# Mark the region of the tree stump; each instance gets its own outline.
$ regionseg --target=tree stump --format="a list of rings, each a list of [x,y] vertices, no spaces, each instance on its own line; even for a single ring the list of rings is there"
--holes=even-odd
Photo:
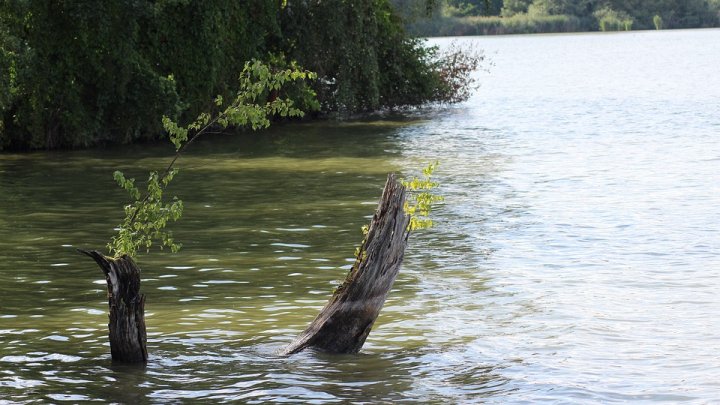
[[[411,218],[402,211],[406,197],[405,187],[398,182],[393,174],[389,174],[381,199],[371,222],[368,233],[362,244],[360,253],[344,282],[334,293],[330,300],[315,319],[282,353],[286,355],[297,353],[307,348],[313,348],[330,353],[357,353],[362,347],[380,311],[400,269],[409,235],[408,225]]]
[[[107,257],[95,250],[91,251],[78,249],[78,251],[94,259],[104,273],[107,282],[109,310],[109,337],[112,357],[113,361],[132,363],[146,362],[148,357],[146,345],[146,328],[144,318],[144,308],[145,296],[139,293],[140,287],[140,270],[132,259],[126,255],[116,259]]]

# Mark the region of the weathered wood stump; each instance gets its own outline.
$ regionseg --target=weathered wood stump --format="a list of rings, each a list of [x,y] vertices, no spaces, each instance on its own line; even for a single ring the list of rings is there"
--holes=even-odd
[[[104,273],[107,282],[109,310],[109,337],[112,357],[113,361],[132,363],[146,362],[148,357],[146,345],[146,328],[144,318],[144,310],[145,296],[139,293],[140,287],[140,270],[132,259],[126,255],[116,259],[105,256],[97,251],[90,251],[78,249],[78,251],[94,259]]]
[[[381,309],[399,271],[407,244],[409,216],[404,213],[403,208],[406,197],[405,189],[391,173],[385,185],[381,200],[371,222],[367,236],[361,247],[361,252],[342,285],[337,289],[329,301],[312,323],[289,345],[281,352],[287,355],[297,353],[307,348],[313,348],[323,351],[335,353],[357,353],[363,345]]]

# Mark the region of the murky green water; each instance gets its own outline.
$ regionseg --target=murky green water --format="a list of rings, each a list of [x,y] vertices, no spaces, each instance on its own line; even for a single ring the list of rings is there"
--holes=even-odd
[[[664,402],[711,403],[719,398],[720,284],[720,74],[720,30],[470,38],[495,61],[490,74],[481,74],[481,93],[463,105],[353,123],[325,123],[280,127],[266,133],[207,139],[191,147],[171,190],[185,200],[186,214],[173,228],[184,247],[179,254],[157,253],[140,257],[145,292],[150,359],[145,368],[112,365],[109,353],[104,279],[98,267],[74,248],[102,248],[120,219],[123,192],[112,182],[112,170],[138,176],[166,164],[171,147],[142,145],[123,149],[0,155],[0,401],[159,403],[225,402],[358,403],[420,402],[427,403],[561,403]],[[361,226],[370,219],[388,171],[408,173],[435,159],[442,161],[438,176],[447,202],[436,213],[437,228],[412,236],[404,265],[374,330],[360,355],[334,356],[309,352],[286,358],[275,354],[311,321],[349,269]]]
[[[167,163],[170,150],[166,145],[140,146],[119,150],[4,155],[2,160],[3,202],[0,283],[0,364],[2,371],[0,386],[4,397],[19,401],[39,398],[58,400],[115,399],[132,403],[140,399],[207,398],[262,400],[269,398],[328,399],[334,394],[366,396],[367,385],[374,385],[378,399],[399,395],[402,381],[375,383],[372,376],[396,365],[382,353],[340,357],[303,355],[288,359],[275,356],[314,316],[349,269],[356,244],[362,239],[359,229],[372,215],[387,172],[401,170],[397,129],[420,124],[420,120],[331,123],[282,127],[268,133],[218,137],[199,144],[181,161],[182,171],[172,190],[185,201],[186,215],[173,229],[184,246],[179,255],[162,252],[141,256],[151,358],[146,369],[113,367],[108,356],[105,282],[100,271],[91,261],[75,253],[75,247],[103,248],[119,218],[123,196],[109,176],[115,168],[138,177]],[[421,338],[403,339],[399,330],[388,330],[381,347],[407,350],[419,347]],[[406,276],[397,285],[408,284],[404,292],[394,290],[392,302],[412,299],[416,283]],[[403,321],[389,310],[377,330],[380,337],[383,324]],[[307,388],[296,382],[307,377],[317,381]],[[327,377],[303,375],[309,370],[321,371]]]

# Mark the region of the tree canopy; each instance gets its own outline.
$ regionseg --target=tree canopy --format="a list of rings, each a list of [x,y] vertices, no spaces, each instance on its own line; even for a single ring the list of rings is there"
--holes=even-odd
[[[452,101],[447,92],[453,86],[440,71],[448,67],[436,58],[435,52],[405,34],[402,21],[388,0],[107,0],[100,2],[77,0],[5,0],[0,5],[0,149],[72,148],[111,143],[126,143],[165,137],[160,117],[165,116],[181,123],[191,122],[201,111],[211,111],[217,94],[230,100],[245,62],[254,58],[275,66],[297,61],[303,68],[319,73],[314,84],[317,102],[290,88],[283,90],[304,110],[340,111],[350,113],[436,101]],[[427,0],[430,10],[435,1]]]

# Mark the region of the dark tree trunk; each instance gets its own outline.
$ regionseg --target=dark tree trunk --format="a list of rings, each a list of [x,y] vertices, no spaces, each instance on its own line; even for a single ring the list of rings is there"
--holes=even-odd
[[[105,256],[97,251],[89,251],[78,249],[78,251],[94,259],[104,273],[107,282],[109,310],[109,336],[112,359],[119,362],[138,363],[147,361],[146,332],[144,317],[144,308],[145,296],[139,293],[140,287],[140,270],[132,259],[128,255],[116,259]]]
[[[293,354],[308,348],[313,348],[323,351],[337,353],[357,353],[362,347],[381,309],[399,271],[407,244],[409,216],[404,213],[403,208],[406,196],[404,187],[390,174],[386,183],[383,194],[373,218],[359,256],[342,285],[336,290],[330,300],[311,324],[287,347],[283,350],[283,354]]]

